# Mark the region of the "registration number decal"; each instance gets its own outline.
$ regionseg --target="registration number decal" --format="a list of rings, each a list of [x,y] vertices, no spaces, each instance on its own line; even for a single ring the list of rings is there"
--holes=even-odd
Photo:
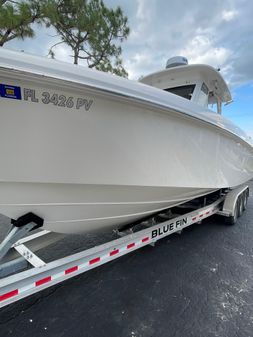
[[[66,95],[56,93],[52,93],[45,91],[40,94],[38,94],[35,90],[35,89],[24,88],[23,93],[23,98],[25,101],[29,101],[34,103],[38,103],[40,102],[46,105],[52,104],[52,105],[60,107],[65,107],[71,109],[73,108],[78,110],[79,109],[84,109],[88,112],[94,101],[83,97],[65,96]]]

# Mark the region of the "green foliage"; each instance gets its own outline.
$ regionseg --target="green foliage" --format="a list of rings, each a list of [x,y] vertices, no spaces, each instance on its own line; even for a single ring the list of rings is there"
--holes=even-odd
[[[80,59],[85,60],[90,68],[94,68],[126,77],[128,75],[123,66],[121,56],[122,50],[120,45],[129,35],[128,19],[123,13],[121,8],[112,9],[105,6],[103,0],[18,0],[14,1],[8,0],[0,0],[0,46],[16,38],[23,39],[27,37],[31,38],[34,37],[34,31],[31,25],[33,22],[45,23],[47,27],[52,26],[55,28],[60,38],[60,42],[51,47],[49,53],[54,58],[54,53],[53,49],[57,44],[64,43],[68,45],[73,51],[73,58],[76,65]]]
[[[41,14],[39,0],[15,1],[0,0],[0,46],[2,46],[7,42],[16,38],[23,39],[26,37],[34,37],[34,32],[31,26],[32,23],[40,20]]]
[[[61,40],[56,44],[65,43],[72,48],[74,63],[77,64],[80,58],[86,61],[89,67],[127,77],[127,73],[123,67],[121,56],[122,50],[119,44],[125,40],[129,34],[128,19],[124,16],[121,8],[117,6],[116,10],[106,7],[102,0],[48,0],[44,2],[44,14],[47,18],[47,26],[54,26]],[[50,54],[54,57],[53,49],[55,45],[50,49]]]

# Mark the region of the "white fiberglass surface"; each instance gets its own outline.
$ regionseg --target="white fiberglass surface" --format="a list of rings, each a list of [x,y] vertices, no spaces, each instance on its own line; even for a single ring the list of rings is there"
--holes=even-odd
[[[52,84],[48,86],[30,81],[25,82],[20,80],[19,84],[25,88],[33,88],[38,100],[46,92],[55,95],[74,98],[77,103],[79,96],[94,101],[89,110],[57,106],[53,103],[45,104],[42,100],[37,102],[1,99],[0,117],[2,122],[0,126],[0,154],[3,159],[0,168],[0,180],[8,182],[62,183],[120,185],[185,187],[194,188],[207,188],[226,187],[248,178],[252,160],[252,147],[223,134],[222,130],[184,115],[177,114],[169,110],[165,112],[139,104],[107,96],[85,91],[56,87]],[[222,121],[222,117],[215,114],[216,121]],[[239,167],[243,161],[246,168]],[[10,134],[16,135],[10,138]]]
[[[26,72],[5,73],[4,82],[19,88],[26,99],[16,99],[0,98],[0,155],[2,159],[0,167],[0,212],[13,218],[17,218],[27,212],[32,211],[45,219],[45,224],[51,228],[57,223],[56,231],[72,230],[67,224],[79,224],[73,227],[74,232],[89,229],[96,224],[97,229],[109,224],[109,218],[114,224],[132,220],[143,215],[181,202],[215,189],[237,186],[253,177],[253,156],[252,147],[240,138],[224,131],[224,127],[239,132],[234,125],[219,115],[201,109],[187,100],[159,90],[96,72],[85,71],[85,76],[81,76],[73,67],[73,78],[69,75],[71,67],[67,73],[56,62],[56,74],[51,62],[45,61],[41,68],[37,60],[31,59],[33,65],[30,69],[40,71],[48,66],[50,75],[57,74],[58,78],[28,76],[29,71],[26,59],[22,57],[17,62]],[[79,83],[71,83],[58,79],[63,73]],[[101,82],[116,92],[100,91]],[[93,85],[93,89],[85,87],[87,83]]]
[[[249,140],[246,134],[240,129],[225,119],[221,119],[217,121],[215,117],[207,111],[203,111],[203,108],[194,103],[186,101],[175,95],[170,95],[162,90],[140,83],[97,71],[82,67],[82,72],[79,67],[65,63],[35,56],[23,53],[19,53],[7,50],[2,50],[0,57],[0,70],[3,76],[5,72],[10,77],[12,69],[15,69],[14,79],[21,75],[24,78],[26,74],[33,76],[38,77],[39,82],[43,81],[47,78],[52,81],[58,80],[65,81],[70,85],[85,86],[110,93],[118,95],[150,104],[154,104],[167,109],[173,109],[177,111],[200,119],[204,121],[215,125],[230,132],[247,141]]]
[[[44,228],[58,232],[67,233],[78,233],[103,229],[106,227],[112,228],[116,224],[118,226],[137,219],[145,217],[153,213],[181,203],[185,201],[204,194],[211,191],[202,189],[164,188],[124,186],[94,186],[59,184],[28,184],[0,183],[0,212],[14,219],[29,212],[33,212],[44,219]]]

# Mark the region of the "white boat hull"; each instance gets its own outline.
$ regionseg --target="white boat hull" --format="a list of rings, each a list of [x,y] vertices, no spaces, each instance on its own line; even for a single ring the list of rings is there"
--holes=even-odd
[[[15,219],[28,212],[33,212],[44,219],[44,227],[55,232],[72,233],[99,231],[119,226],[218,189],[238,186],[252,178],[253,166],[253,154],[251,146],[238,137],[210,124],[182,113],[126,98],[54,79],[40,78],[30,75],[9,72],[8,76],[3,72],[0,82],[20,87],[22,92],[26,88],[34,90],[36,96],[34,100],[0,98],[0,213]],[[42,102],[44,92],[73,98],[75,102],[81,97],[92,103],[89,109],[61,106],[54,102],[46,103]],[[174,98],[180,103],[184,99]]]
[[[185,188],[149,187],[94,185],[60,184],[13,183],[1,183],[1,201],[0,210],[5,214],[11,215],[14,219],[28,212],[32,212],[44,218],[45,220],[44,228],[55,232],[68,233],[76,233],[109,230],[150,215],[155,212],[176,205],[200,195],[206,194],[210,190]]]

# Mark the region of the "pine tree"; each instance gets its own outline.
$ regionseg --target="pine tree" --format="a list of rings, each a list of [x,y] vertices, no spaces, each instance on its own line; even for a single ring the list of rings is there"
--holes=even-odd
[[[53,48],[60,43],[65,43],[73,50],[73,58],[74,64],[78,64],[79,59],[85,60],[89,67],[127,77],[127,73],[123,67],[121,57],[122,49],[119,44],[123,42],[128,37],[129,33],[128,20],[120,7],[113,9],[106,7],[102,0],[49,0],[45,2],[45,15],[47,18],[47,25],[55,28],[61,40],[50,49],[51,56],[54,57],[54,53]]]
[[[33,22],[37,21],[39,22],[41,18],[41,14],[40,1],[38,0],[16,1],[0,0],[0,46],[2,46],[6,43],[16,38],[21,39],[28,37],[34,37],[34,31],[31,26]]]

